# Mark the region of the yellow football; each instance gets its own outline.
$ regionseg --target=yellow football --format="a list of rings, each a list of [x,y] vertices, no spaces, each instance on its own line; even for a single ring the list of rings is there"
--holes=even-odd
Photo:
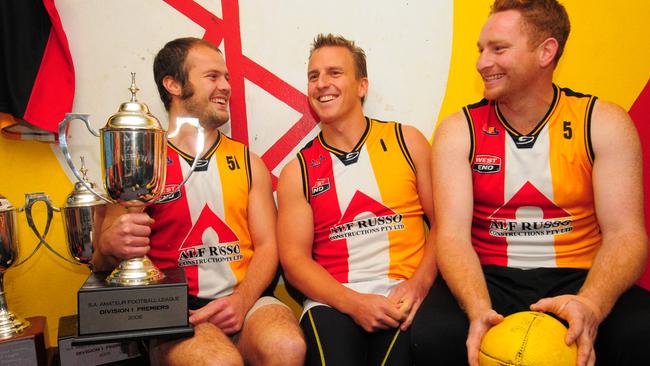
[[[559,366],[576,366],[577,350],[575,343],[570,346],[566,346],[565,339],[567,329],[561,322],[549,315],[538,312],[525,311],[506,316],[503,321],[489,330],[484,336],[480,347],[479,362],[480,366],[546,366],[550,365]]]

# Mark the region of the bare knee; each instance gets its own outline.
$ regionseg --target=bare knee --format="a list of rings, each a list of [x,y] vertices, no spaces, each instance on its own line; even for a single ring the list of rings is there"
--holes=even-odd
[[[275,349],[275,353],[280,356],[278,359],[278,365],[303,365],[306,351],[306,344],[301,332],[300,334],[294,334],[290,337],[285,338],[282,342],[278,342],[272,347]]]
[[[245,327],[246,328],[238,345],[246,357],[247,362],[253,365],[303,365],[306,349],[306,344],[301,330],[295,318],[289,309],[275,305],[262,308],[251,317]]]
[[[151,349],[150,355],[151,365],[157,365],[204,366],[243,366],[244,362],[242,357],[237,349],[227,336],[216,327],[211,324],[204,323],[195,326],[195,336],[182,340],[172,341],[161,343]]]

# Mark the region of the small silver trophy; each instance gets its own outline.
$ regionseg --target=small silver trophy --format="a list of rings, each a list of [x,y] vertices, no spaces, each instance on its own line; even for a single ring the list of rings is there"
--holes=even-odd
[[[4,275],[5,271],[15,264],[18,257],[18,247],[16,237],[16,210],[4,196],[0,195],[0,339],[7,339],[16,336],[29,326],[29,322],[17,316],[8,309],[4,291]]]
[[[100,228],[97,228],[95,223],[98,216],[104,216],[106,201],[99,198],[85,187],[84,183],[76,182],[73,190],[67,197],[64,205],[61,209],[63,225],[68,248],[71,256],[79,263],[87,265],[91,268],[91,263],[93,252],[93,240],[96,233]],[[92,188],[95,188],[95,184],[89,181],[86,176],[87,170],[82,156],[80,170],[83,181]]]
[[[146,104],[138,102],[136,96],[135,74],[132,72],[131,100],[121,104],[119,111],[108,119],[105,127],[101,129],[99,134],[91,129],[88,114],[67,114],[65,118],[59,125],[59,144],[70,168],[79,181],[93,194],[109,203],[119,203],[132,212],[141,212],[146,205],[153,204],[160,196],[164,188],[166,175],[166,149],[167,133],[161,126],[159,120],[150,113]],[[103,182],[109,199],[99,193],[85,181],[72,162],[68,149],[66,133],[68,124],[75,119],[83,121],[90,132],[100,138]],[[157,282],[164,278],[164,274],[156,268],[148,256],[124,260],[106,279],[112,285],[144,285]],[[195,126],[198,131],[196,156],[189,174],[177,188],[179,191],[194,170],[199,159],[200,153],[203,149],[204,131],[196,118],[178,118],[177,127],[187,123]]]

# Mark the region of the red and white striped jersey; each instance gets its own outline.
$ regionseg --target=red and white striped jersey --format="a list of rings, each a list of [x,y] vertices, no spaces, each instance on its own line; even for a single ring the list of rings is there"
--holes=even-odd
[[[322,133],[301,150],[298,156],[301,165],[305,195],[312,207],[314,222],[313,258],[341,283],[358,283],[380,280],[402,280],[410,278],[421,260],[425,241],[425,227],[423,210],[419,200],[414,166],[403,139],[401,125],[394,122],[383,122],[367,119],[367,128],[359,142],[351,152],[344,152],[330,146],[324,141]]]
[[[547,113],[529,134],[523,135],[511,127],[499,110],[498,103],[486,100],[463,108],[469,124],[472,142],[470,161],[473,175],[474,199],[472,241],[482,263],[521,268],[554,267],[589,268],[602,240],[595,214],[591,176],[593,157],[590,139],[590,118],[596,98],[554,86],[554,98]]]
[[[155,221],[152,227],[150,257],[159,268],[180,267],[185,269],[188,282],[190,295],[209,299],[228,295],[243,278],[253,254],[253,248],[248,228],[248,201],[251,178],[249,152],[246,146],[220,133],[216,143],[200,161],[197,169],[179,192],[172,193],[189,172],[193,158],[169,144],[167,155],[167,173],[165,191],[156,204],[148,207],[147,211]]]

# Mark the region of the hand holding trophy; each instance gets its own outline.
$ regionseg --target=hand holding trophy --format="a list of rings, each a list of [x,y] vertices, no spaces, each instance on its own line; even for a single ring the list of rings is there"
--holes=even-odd
[[[59,125],[59,144],[69,166],[81,185],[89,192],[105,202],[120,204],[130,212],[142,212],[146,206],[155,203],[161,195],[165,185],[167,160],[166,155],[167,134],[156,117],[151,114],[146,104],[137,101],[136,96],[135,74],[132,73],[131,100],[121,104],[117,113],[111,116],[99,134],[91,129],[88,114],[68,114]],[[101,335],[93,339],[119,339],[129,336],[122,333],[151,336],[164,331],[163,328],[180,327],[186,334],[189,327],[187,321],[187,283],[182,270],[174,269],[162,271],[155,267],[148,256],[124,260],[105,279],[109,286],[100,284],[104,279],[97,274],[92,274],[79,292],[79,335]],[[99,193],[75,167],[69,153],[66,134],[69,123],[76,119],[83,121],[90,132],[100,138],[103,183],[108,197]],[[196,118],[177,119],[177,125],[190,124],[197,128],[197,153],[189,173],[176,190],[181,189],[195,168],[203,149],[204,133]],[[66,220],[67,234],[78,227],[73,224],[74,220]],[[69,241],[73,255],[81,248]],[[150,303],[152,306],[137,306]],[[135,285],[139,291],[132,291]]]

